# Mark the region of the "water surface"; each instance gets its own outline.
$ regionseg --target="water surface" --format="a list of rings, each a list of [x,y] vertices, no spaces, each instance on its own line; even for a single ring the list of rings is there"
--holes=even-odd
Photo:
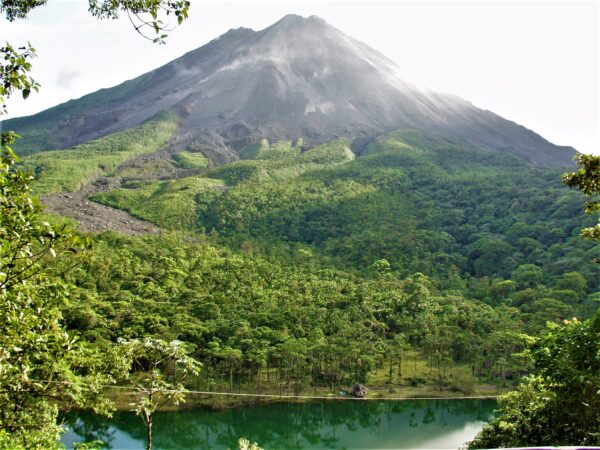
[[[456,449],[472,438],[491,417],[496,404],[494,400],[412,400],[408,401],[332,401],[308,403],[280,403],[219,411],[200,410],[160,413],[156,414],[153,432],[155,449],[235,449],[238,437],[245,437],[267,449]],[[121,412],[109,420],[90,413],[69,413],[65,418],[69,430],[61,441],[70,449],[75,441],[99,439],[107,443],[106,448],[121,449],[144,449],[146,431],[141,419],[131,413]]]

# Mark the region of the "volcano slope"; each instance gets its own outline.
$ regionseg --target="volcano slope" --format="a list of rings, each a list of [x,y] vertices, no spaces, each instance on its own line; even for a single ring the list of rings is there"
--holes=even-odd
[[[354,156],[360,156],[375,138],[386,132],[410,129],[472,146],[522,158],[521,164],[536,167],[561,167],[570,165],[574,149],[555,146],[531,131],[457,97],[428,91],[402,80],[394,63],[375,50],[353,39],[317,17],[304,18],[290,14],[262,31],[243,29],[231,30],[218,38],[162,67],[115,87],[99,91],[32,116],[5,121],[3,126],[25,136],[16,145],[17,152],[27,157],[25,163],[39,179],[36,188],[51,211],[76,217],[84,230],[104,231],[115,227],[126,233],[128,223],[136,233],[152,228],[121,213],[89,203],[88,198],[114,187],[144,180],[179,178],[200,173],[208,168],[247,158],[249,150],[266,138],[272,143],[292,141],[301,152],[317,145],[341,139],[348,144]]]
[[[113,88],[104,89],[32,116],[5,121],[4,127],[25,136],[16,148],[23,155],[39,151],[66,148],[138,126],[162,113],[173,112],[178,115],[178,126],[173,135],[172,147],[179,150],[203,151],[215,165],[238,159],[241,151],[265,138],[273,141],[302,139],[308,147],[341,138],[350,140],[353,151],[358,155],[373,138],[385,132],[408,128],[426,131],[519,156],[535,166],[550,167],[570,165],[574,149],[555,146],[530,130],[454,96],[429,91],[410,84],[398,76],[399,68],[382,54],[344,34],[318,17],[304,18],[290,14],[264,30],[236,29],[228,32],[207,44],[159,68]]]

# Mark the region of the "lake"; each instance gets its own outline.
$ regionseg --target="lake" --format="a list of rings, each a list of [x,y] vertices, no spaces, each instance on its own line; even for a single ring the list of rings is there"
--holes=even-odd
[[[238,437],[245,437],[267,449],[401,449],[405,448],[456,449],[472,438],[491,417],[496,404],[495,400],[423,400],[381,401],[370,400],[366,401],[331,401],[306,403],[286,402],[219,411],[203,410],[158,413],[155,418],[153,433],[154,449],[236,449]],[[145,446],[145,428],[141,419],[133,414],[125,412],[116,413],[112,419],[101,418],[91,413],[73,412],[64,416],[68,431],[63,435],[62,442],[70,449],[75,441],[99,439],[107,443],[106,449],[139,449]]]

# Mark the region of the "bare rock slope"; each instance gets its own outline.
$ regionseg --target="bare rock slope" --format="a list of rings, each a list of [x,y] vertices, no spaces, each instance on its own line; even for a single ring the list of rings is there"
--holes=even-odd
[[[67,147],[137,125],[165,110],[176,110],[182,119],[176,142],[183,148],[202,149],[217,165],[236,159],[242,149],[264,137],[272,140],[301,138],[310,145],[340,137],[350,138],[357,153],[371,139],[382,132],[404,128],[420,129],[517,155],[537,166],[570,166],[574,149],[553,145],[532,131],[457,97],[423,90],[402,80],[394,63],[378,52],[346,35],[319,18],[289,15],[264,30],[235,29],[160,68],[110,89],[105,89],[32,116],[12,120],[4,126],[26,136],[21,145],[24,152]]]

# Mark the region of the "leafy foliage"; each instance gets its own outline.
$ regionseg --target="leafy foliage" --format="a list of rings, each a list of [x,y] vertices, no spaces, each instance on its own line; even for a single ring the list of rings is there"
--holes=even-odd
[[[101,19],[117,19],[122,12],[129,18],[136,31],[146,38],[162,44],[167,36],[164,32],[169,30],[169,24],[163,21],[171,15],[175,16],[178,26],[188,17],[190,2],[186,0],[88,0],[90,13],[95,17]],[[0,13],[4,14],[9,21],[26,18],[29,13],[34,9],[45,4],[48,0],[1,0],[0,5]],[[156,37],[146,34],[147,29],[154,33]]]
[[[563,325],[551,324],[544,335],[534,340],[531,346],[531,354],[537,374],[529,378],[515,391],[500,398],[500,413],[470,444],[470,448],[485,448],[578,445],[600,445],[600,421],[598,417],[600,404],[600,312],[592,319],[582,322],[576,320],[568,321]]]
[[[514,308],[523,324],[516,328],[533,334],[544,328],[546,321],[559,321],[573,316],[588,317],[598,308],[592,292],[598,287],[598,268],[590,261],[599,248],[576,237],[578,222],[574,214],[579,208],[580,196],[561,187],[556,171],[526,168],[514,157],[408,130],[384,135],[369,145],[365,155],[355,159],[344,142],[332,142],[301,152],[289,142],[272,145],[264,141],[244,153],[248,159],[209,171],[206,175],[165,182],[133,183],[126,189],[100,194],[95,199],[171,229],[214,232],[221,245],[292,267],[333,268],[367,278],[384,275],[402,280],[418,272],[424,273],[445,295],[456,294],[465,301],[479,301],[496,308]],[[287,272],[275,275],[289,281],[296,277]],[[216,178],[229,186],[214,184]],[[239,317],[240,311],[231,310],[231,314]],[[462,351],[455,349],[453,355],[463,355]],[[223,289],[216,286],[215,295]]]
[[[178,239],[172,236],[133,238],[105,235],[98,238],[91,257],[83,266],[68,275],[69,282],[76,286],[77,303],[66,312],[69,324],[95,342],[115,341],[119,338],[140,339],[151,336],[169,341],[174,339],[193,343],[197,349],[193,356],[204,363],[203,377],[195,382],[207,389],[231,389],[243,382],[259,383],[268,376],[293,392],[300,392],[309,385],[336,388],[358,381],[364,381],[393,360],[395,365],[412,348],[421,350],[429,365],[429,383],[449,383],[453,367],[464,364],[481,376],[494,376],[491,372],[514,375],[521,363],[511,355],[523,347],[517,331],[523,327],[516,309],[504,306],[495,309],[478,301],[462,297],[468,293],[453,289],[451,293],[436,286],[436,282],[419,273],[403,280],[386,273],[363,277],[338,270],[316,267],[314,259],[300,251],[296,260],[270,259],[253,254],[250,249],[238,255],[213,244]]]
[[[188,375],[198,375],[200,368],[200,364],[188,355],[190,346],[182,342],[176,341],[167,342],[155,339],[146,338],[141,340],[120,341],[120,347],[132,362],[132,371],[130,378],[134,389],[140,396],[139,400],[131,405],[133,411],[142,418],[147,429],[147,449],[152,450],[152,435],[154,414],[168,403],[177,405],[185,401],[185,388],[183,383]],[[167,378],[167,370],[174,370],[173,381]]]
[[[333,165],[342,164],[355,158],[346,141],[335,141],[315,147],[301,154],[299,148],[286,141],[269,144],[265,138],[259,144],[242,153],[243,161],[237,162],[219,167],[207,173],[207,177],[222,179],[227,185],[235,185],[245,182],[288,181],[293,180],[305,172]]]
[[[177,153],[172,157],[178,167],[185,169],[203,169],[207,167],[209,163],[208,159],[202,154],[197,152],[182,151]]]
[[[62,311],[68,303],[69,289],[57,276],[52,259],[65,252],[77,253],[88,246],[86,240],[78,237],[67,227],[56,227],[40,220],[41,205],[32,195],[29,185],[34,177],[15,166],[18,161],[10,146],[17,136],[12,132],[1,133],[0,176],[0,402],[0,447],[13,449],[30,448],[57,448],[61,427],[57,424],[58,400],[65,408],[74,405],[91,408],[97,412],[108,413],[111,405],[101,397],[104,385],[113,383],[127,372],[126,361],[110,347],[102,348],[90,345],[64,329]],[[176,0],[144,0],[102,1],[90,0],[90,11],[97,17],[117,17],[119,10],[135,16],[142,22],[134,27],[139,33],[142,26],[151,26],[158,36],[155,41],[163,42],[165,35],[158,35],[165,27],[157,14],[174,14],[180,24],[187,16],[190,1]],[[31,67],[29,60],[36,55],[31,45],[17,48],[7,43],[0,51],[3,60],[0,64],[0,115],[6,112],[6,101],[16,90],[25,98],[40,86],[28,75]],[[46,0],[1,0],[0,11],[10,21],[26,17],[30,11],[44,4]],[[86,181],[94,169],[88,166],[75,182]],[[137,150],[132,148],[117,150],[129,157]],[[147,12],[152,19],[148,22],[139,16]],[[63,171],[74,168],[67,163],[62,166]],[[57,179],[49,185],[56,188]]]
[[[134,182],[129,184],[129,189],[119,189],[96,195],[92,199],[107,205],[125,210],[136,217],[140,217],[158,224],[162,227],[170,229],[181,229],[188,230],[196,227],[196,198],[210,198],[219,194],[223,187],[222,181],[218,180],[195,177],[183,178],[185,179],[157,182]]]
[[[564,326],[548,323],[548,330],[542,337],[532,341],[531,354],[537,374],[527,379],[517,390],[500,399],[500,415],[484,428],[470,444],[470,448],[543,445],[600,445],[600,420],[597,413],[600,407],[600,309],[594,317],[582,323],[576,319],[564,321]],[[579,171],[565,174],[562,179],[567,185],[578,188],[586,195],[591,197],[599,195],[600,158],[590,155],[578,155]],[[587,282],[576,272],[564,274],[559,280],[556,287],[576,296],[584,290]],[[600,225],[583,230],[582,236],[598,240]],[[586,203],[585,212],[590,213],[600,209],[600,203],[595,199]],[[525,270],[531,272],[532,267]]]
[[[584,210],[588,214],[600,213],[600,156],[580,154],[576,157],[580,168],[577,172],[568,173],[563,176],[563,180],[569,187],[576,187],[591,200],[586,201]],[[586,228],[582,230],[582,236],[592,239],[600,241],[600,222],[593,227]]]
[[[144,37],[151,40],[156,43],[164,43],[167,36],[164,32],[169,30],[169,24],[163,21],[171,15],[175,15],[178,26],[187,18],[190,4],[190,0],[89,0],[89,10],[93,16],[102,19],[115,19],[119,17],[120,13],[125,13],[132,23],[136,31]],[[146,34],[147,28],[157,36],[153,38],[151,34]]]
[[[49,396],[106,410],[106,403],[94,401],[101,385],[128,366],[110,351],[121,336],[129,339],[126,352],[136,360],[133,379],[143,397],[136,407],[151,431],[152,416],[164,401],[181,399],[182,380],[177,378],[171,356],[189,369],[195,383],[213,390],[273,380],[281,387],[298,393],[310,385],[334,388],[366,380],[385,368],[392,386],[395,366],[399,382],[421,383],[418,379],[404,380],[403,362],[407,354],[427,362],[429,381],[465,390],[470,382],[453,378],[453,369],[463,366],[472,377],[517,378],[528,368],[518,353],[523,349],[522,331],[536,333],[548,320],[558,322],[572,315],[591,316],[598,305],[591,291],[598,287],[597,269],[585,261],[599,249],[576,239],[579,196],[559,189],[554,171],[527,168],[515,157],[405,129],[378,137],[358,159],[344,141],[335,141],[305,151],[302,142],[261,142],[243,154],[245,160],[207,171],[204,176],[166,182],[130,183],[127,189],[103,194],[96,198],[172,229],[207,230],[211,236],[127,238],[107,234],[99,237],[86,262],[69,272],[77,257],[53,260],[52,269],[62,274],[63,282],[56,281],[45,260],[80,243],[68,231],[38,222],[39,205],[28,195],[29,176],[14,168],[14,156],[7,150],[1,207],[8,212],[2,230],[2,314],[0,383],[6,408],[0,417],[0,446],[56,446],[56,408],[45,399]],[[499,426],[510,438],[537,431],[565,419],[569,437],[591,443],[597,435],[597,379],[597,329],[588,322],[571,321],[565,328],[555,328],[533,348],[533,360],[540,373],[504,402],[517,421]],[[41,177],[37,192],[69,191],[100,175],[110,175],[121,162],[164,145],[176,125],[176,117],[168,116],[76,148],[37,155],[25,162]],[[93,15],[111,19],[123,12],[131,16],[137,31],[149,29],[162,41],[160,9],[182,21],[187,15],[189,1],[109,1],[90,1]],[[4,95],[37,87],[25,74],[33,50],[5,48],[8,64],[18,68],[15,77],[4,70]],[[31,131],[34,139],[51,129],[59,136],[55,115],[77,124],[79,113],[67,104],[39,116]],[[42,2],[2,2],[2,9],[11,19],[22,16]],[[204,162],[195,154],[182,152],[174,158],[180,165],[199,170]],[[575,400],[568,406],[582,411],[571,418],[560,405],[562,393],[585,399],[584,408]],[[140,80],[125,83],[111,95],[124,95]],[[207,366],[199,378],[196,363],[186,354],[194,348],[192,355]],[[110,102],[92,95],[79,104]],[[76,340],[71,332],[77,330],[92,344]],[[7,134],[2,143],[8,145],[14,137]],[[561,361],[558,369],[549,366],[553,360]],[[74,300],[67,301],[67,287]]]
[[[561,188],[556,171],[525,167],[514,157],[411,131],[403,131],[378,137],[359,159],[334,160],[336,165],[316,164],[324,148],[341,148],[334,143],[308,150],[295,158],[249,160],[223,166],[208,173],[209,177],[221,178],[232,187],[219,196],[197,197],[198,227],[217,231],[225,240],[230,239],[236,244],[246,238],[260,242],[310,245],[314,255],[335,259],[336,263],[363,269],[384,257],[394,270],[406,275],[416,271],[443,277],[453,265],[462,273],[478,277],[508,278],[520,265],[532,264],[544,268],[542,284],[568,271],[578,271],[584,275],[592,290],[598,286],[598,270],[590,261],[599,247],[579,241],[575,235],[579,224],[575,217],[580,197]]]
[[[26,46],[15,48],[8,43],[0,49],[0,115],[6,114],[6,100],[16,91],[20,91],[23,98],[28,98],[32,90],[38,91],[40,85],[27,75],[31,68],[31,64],[29,60],[36,56],[35,49],[29,44]],[[0,13],[4,7],[4,3],[0,7]]]
[[[63,328],[61,311],[67,303],[68,293],[67,286],[57,279],[51,268],[54,259],[65,252],[77,252],[86,247],[87,242],[73,235],[72,231],[64,227],[58,228],[39,220],[40,205],[36,198],[31,198],[29,184],[32,176],[15,168],[16,159],[9,146],[14,136],[9,133],[2,135],[2,156],[0,160],[0,296],[0,401],[0,447],[19,448],[55,448],[61,427],[56,423],[58,409],[54,399],[84,407],[90,407],[99,412],[108,412],[109,404],[101,398],[102,386],[115,381],[114,375],[125,370],[124,362],[109,350],[102,352],[88,345]]]
[[[0,4],[0,13],[6,14],[6,18],[10,21],[13,21],[18,18],[25,18],[30,11],[35,8],[44,5],[48,0],[3,0]]]

